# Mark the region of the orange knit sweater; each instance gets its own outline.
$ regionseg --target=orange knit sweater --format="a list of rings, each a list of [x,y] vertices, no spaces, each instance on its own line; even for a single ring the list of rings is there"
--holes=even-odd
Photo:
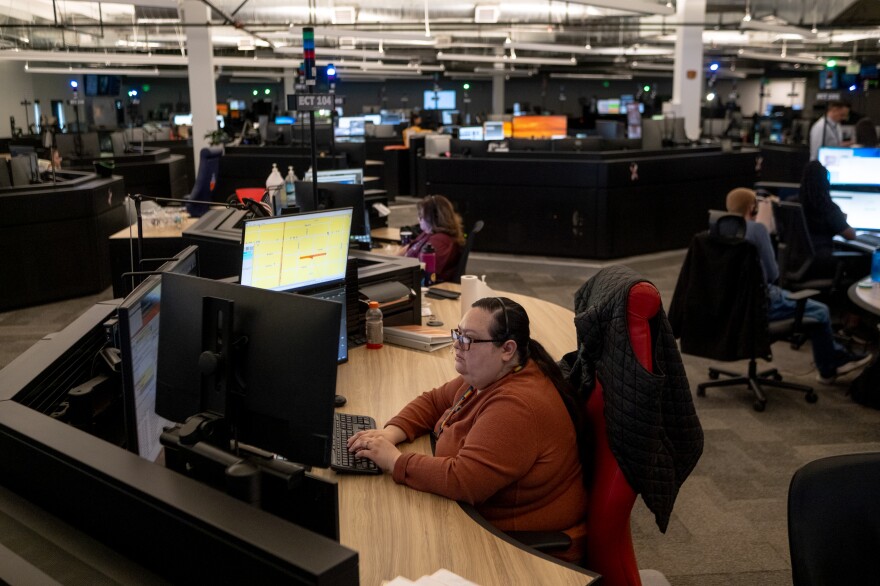
[[[583,484],[574,426],[555,387],[531,360],[524,369],[507,375],[487,388],[472,394],[459,411],[448,420],[437,442],[434,457],[411,453],[402,454],[392,471],[394,480],[409,487],[473,504],[484,517],[502,531],[564,531],[583,538],[581,525],[586,515],[587,495]],[[461,376],[416,398],[386,424],[400,427],[410,440],[438,429],[448,412],[468,389]],[[578,552],[583,543],[576,543]]]

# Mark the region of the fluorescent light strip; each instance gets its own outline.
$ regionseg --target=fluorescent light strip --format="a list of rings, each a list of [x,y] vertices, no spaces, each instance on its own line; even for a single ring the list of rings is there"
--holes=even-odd
[[[814,65],[821,64],[824,62],[817,57],[811,56],[805,56],[801,57],[795,56],[789,56],[783,57],[778,54],[771,54],[760,52],[748,51],[744,50],[740,50],[737,53],[738,58],[795,63],[807,64]]]
[[[643,14],[652,14],[672,16],[676,13],[675,7],[666,3],[662,4],[643,0],[568,0],[572,3],[577,4],[583,4],[594,7],[611,9],[616,11],[633,12]]]
[[[521,57],[513,58],[505,56],[489,56],[471,55],[456,53],[443,53],[442,51],[437,53],[436,58],[441,61],[476,62],[481,63],[504,63],[512,65],[523,64],[545,65],[576,66],[577,62],[572,59],[544,58]]]
[[[417,55],[398,54],[387,52],[380,52],[376,50],[354,49],[315,47],[316,55],[324,56],[326,55],[342,57],[351,57],[368,59],[391,60],[391,61],[398,60],[408,61],[418,59]],[[303,50],[302,46],[293,46],[289,47],[281,47],[274,50],[276,54],[295,55],[302,56]]]
[[[358,63],[341,63],[337,64],[337,70],[341,73],[346,72],[369,71],[403,71],[414,72],[419,71],[440,72],[445,70],[445,65],[395,64],[389,64],[374,62],[362,62]]]
[[[618,55],[622,54],[629,55],[672,55],[674,50],[670,48],[647,46],[621,48],[617,47],[597,48],[592,48],[588,49],[583,45],[566,45],[546,43],[537,43],[517,42],[515,41],[511,43],[505,43],[504,47],[511,47],[517,50],[521,50],[542,51],[556,53],[586,55]]]
[[[749,21],[741,21],[740,26],[741,29],[780,33],[783,34],[795,35],[801,38],[815,38],[818,33],[812,33],[810,30],[786,24],[759,21],[753,19]]]
[[[79,67],[75,68],[71,67],[67,68],[59,67],[32,67],[26,64],[23,69],[28,73],[39,74],[83,75],[87,74],[108,75],[117,75],[136,76],[151,77],[160,76],[161,74],[158,68],[147,69],[103,68],[87,68]]]
[[[314,30],[315,37],[335,38],[346,37],[358,39],[368,39],[377,41],[382,41],[385,45],[398,44],[410,44],[417,45],[432,46],[436,43],[436,39],[422,34],[416,34],[376,31],[366,31],[354,29],[343,29],[332,27],[315,27]],[[292,35],[301,36],[303,28],[291,27],[289,31]]]
[[[596,79],[609,80],[629,80],[633,79],[633,74],[612,74],[590,73],[550,73],[550,79],[570,79],[591,80]]]

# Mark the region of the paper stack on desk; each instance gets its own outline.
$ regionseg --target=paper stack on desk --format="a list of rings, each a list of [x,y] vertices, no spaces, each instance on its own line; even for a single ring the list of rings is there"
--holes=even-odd
[[[413,581],[400,576],[390,581],[383,582],[383,586],[409,586],[413,585],[426,586],[479,586],[479,585],[459,576],[448,570],[444,569],[440,569],[430,576],[423,576],[417,580]]]
[[[431,352],[452,345],[451,331],[444,329],[418,325],[404,325],[400,326],[384,326],[384,342],[407,347],[419,350]]]
[[[485,281],[485,276],[479,278],[475,275],[462,275],[461,280],[461,315],[463,316],[471,307],[474,302],[485,297],[496,297],[497,293],[488,286]]]

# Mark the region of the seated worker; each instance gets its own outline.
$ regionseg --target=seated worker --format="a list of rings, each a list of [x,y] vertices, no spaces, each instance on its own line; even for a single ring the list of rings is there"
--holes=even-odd
[[[803,210],[815,253],[818,259],[830,257],[833,251],[833,237],[839,235],[848,240],[853,240],[856,236],[855,230],[847,223],[846,215],[842,212],[838,205],[832,201],[830,194],[830,183],[827,169],[817,161],[810,161],[806,166],[801,183],[798,198]]]
[[[411,243],[400,251],[400,255],[414,258],[418,258],[425,245],[430,243],[435,252],[435,272],[439,281],[448,281],[454,277],[465,240],[461,218],[455,211],[451,202],[442,195],[429,195],[417,203],[417,210],[419,221],[419,225],[422,231]]]
[[[453,332],[455,367],[460,376],[416,398],[380,430],[360,431],[349,440],[349,450],[374,461],[382,470],[393,473],[394,482],[471,504],[490,522],[501,531],[565,531],[572,539],[572,546],[556,557],[578,563],[584,552],[587,495],[583,481],[573,417],[577,410],[562,372],[540,343],[530,338],[529,318],[522,306],[507,298],[484,298],[475,302]],[[435,456],[399,452],[395,444],[430,433],[436,438]]]
[[[414,134],[425,131],[421,126],[422,122],[422,116],[418,113],[412,113],[410,121],[410,125],[402,131],[402,135],[405,147],[409,148],[410,137]]]
[[[757,248],[768,292],[768,317],[770,321],[786,319],[795,316],[796,302],[788,299],[788,292],[778,287],[775,283],[780,276],[769,234],[765,226],[753,220],[757,213],[757,201],[755,191],[745,188],[737,188],[728,193],[726,199],[726,211],[743,216],[746,220],[746,239]],[[830,311],[826,305],[813,299],[807,299],[803,317],[817,320],[817,324],[810,328],[810,333],[813,356],[818,373],[817,381],[823,384],[832,384],[839,376],[860,368],[870,362],[871,356],[857,355],[846,350],[834,340],[830,322]]]

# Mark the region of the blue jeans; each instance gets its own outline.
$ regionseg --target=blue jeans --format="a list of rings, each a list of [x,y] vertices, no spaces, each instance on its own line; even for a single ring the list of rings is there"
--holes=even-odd
[[[828,306],[812,299],[807,299],[803,317],[805,320],[810,319],[818,322],[809,328],[815,365],[821,376],[826,377],[834,377],[838,365],[847,361],[847,351],[834,340],[830,320],[830,312]],[[768,308],[768,317],[770,321],[792,318],[795,314],[797,303],[787,298],[787,291],[771,284],[768,288],[769,301]]]

